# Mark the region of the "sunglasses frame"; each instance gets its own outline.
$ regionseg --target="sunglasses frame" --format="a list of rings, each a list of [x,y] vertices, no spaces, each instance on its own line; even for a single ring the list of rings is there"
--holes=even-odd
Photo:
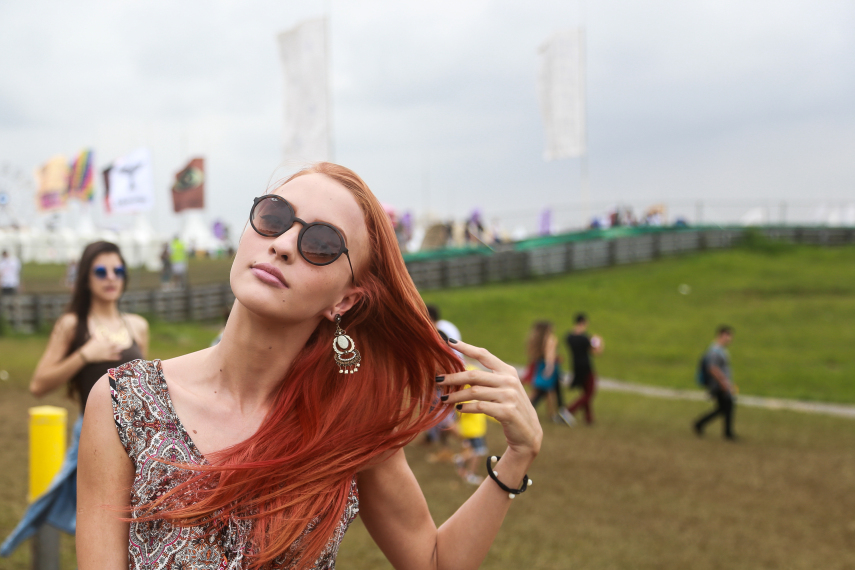
[[[108,268],[102,265],[93,266],[91,274],[100,280],[104,280],[109,277],[110,271],[118,279],[124,280],[127,276],[127,272],[125,266],[121,265],[114,268]],[[104,270],[104,276],[99,275],[99,270]]]
[[[353,282],[355,283],[355,276],[345,239],[340,230],[331,224],[324,222],[313,222],[309,223],[297,217],[293,206],[285,199],[275,194],[267,194],[255,198],[250,212],[249,219],[250,224],[256,233],[264,237],[270,237],[274,238],[280,236],[285,233],[293,227],[294,223],[299,222],[302,226],[297,239],[297,249],[303,259],[309,263],[316,266],[324,266],[332,264],[344,254],[347,258],[350,268]],[[340,240],[341,246],[339,251],[334,258],[327,262],[321,263],[314,262],[307,258],[303,251],[302,244],[302,240],[307,230],[314,226],[324,226],[333,230]],[[264,233],[257,228],[253,222],[254,212],[259,203],[271,198],[282,202],[286,205],[292,216],[292,221],[290,225],[280,232],[271,234]]]

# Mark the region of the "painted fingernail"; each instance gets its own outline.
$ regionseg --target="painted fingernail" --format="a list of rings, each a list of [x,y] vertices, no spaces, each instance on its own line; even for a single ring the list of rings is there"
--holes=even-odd
[[[457,410],[462,410],[463,405],[461,404],[457,404],[456,407]]]
[[[439,375],[435,377],[435,381],[438,383],[443,381],[444,380],[444,376],[443,375]]]
[[[449,342],[453,344],[457,344],[459,342],[455,339],[450,337],[448,338],[448,342]]]
[[[439,399],[444,402],[448,400],[449,396],[450,395],[444,395]]]

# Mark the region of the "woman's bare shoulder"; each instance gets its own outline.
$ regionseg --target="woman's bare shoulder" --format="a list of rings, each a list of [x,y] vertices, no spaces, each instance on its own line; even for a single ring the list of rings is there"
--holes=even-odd
[[[149,327],[149,323],[145,318],[140,315],[131,313],[127,313],[124,315],[129,324],[137,331],[147,331]]]
[[[77,315],[70,312],[68,312],[61,315],[56,321],[54,327],[54,331],[60,332],[61,331],[73,331],[77,325],[78,321]]]
[[[78,321],[77,315],[73,313],[64,313],[56,321],[52,330],[52,336],[69,340],[73,337]]]
[[[391,450],[374,458],[367,464],[360,469],[359,473],[395,470],[400,467],[402,462],[407,465],[406,457],[402,447],[399,449]]]

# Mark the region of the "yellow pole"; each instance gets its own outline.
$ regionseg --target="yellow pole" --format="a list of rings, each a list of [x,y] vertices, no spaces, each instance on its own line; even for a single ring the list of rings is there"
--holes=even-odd
[[[30,420],[29,487],[29,502],[33,501],[46,491],[54,477],[61,468],[66,450],[66,439],[67,409],[51,406],[38,406],[29,409]]]

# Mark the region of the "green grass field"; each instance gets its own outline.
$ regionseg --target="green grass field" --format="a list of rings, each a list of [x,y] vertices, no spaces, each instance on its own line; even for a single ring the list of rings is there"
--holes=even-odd
[[[696,365],[719,322],[735,326],[735,336],[731,349],[735,379],[742,392],[747,394],[839,402],[855,402],[855,361],[852,357],[855,334],[855,248],[826,249],[793,247],[782,250],[730,250],[661,260],[652,263],[588,271],[551,278],[475,288],[426,292],[424,299],[439,306],[443,317],[457,324],[465,341],[485,346],[508,362],[524,363],[526,334],[535,319],[552,320],[561,335],[571,328],[575,312],[585,311],[591,319],[590,331],[604,336],[606,351],[596,362],[600,376],[677,388],[693,388]],[[677,292],[681,283],[691,286],[688,296]]]
[[[556,277],[480,287],[426,292],[424,298],[440,307],[444,317],[458,325],[465,340],[487,347],[505,360],[519,364],[525,363],[525,338],[533,320],[552,319],[560,334],[570,329],[576,311],[588,312],[592,330],[606,339],[606,353],[597,361],[598,371],[604,377],[679,388],[693,388],[696,364],[718,323],[729,323],[737,328],[732,353],[736,381],[745,394],[855,403],[855,359],[849,357],[855,336],[855,248],[817,248],[762,244],[756,247],[697,254],[636,265],[587,271]],[[191,284],[227,281],[230,260],[193,259],[189,268]],[[40,353],[42,338],[26,337],[11,351],[5,349],[8,340],[0,340],[2,352],[11,354],[15,364],[0,363],[0,368],[15,369],[15,376],[28,376],[27,363],[31,352]],[[61,266],[26,266],[23,274],[27,290],[55,289],[65,271]],[[131,276],[131,288],[157,286],[158,274],[135,270]],[[689,295],[679,294],[679,285],[689,285]],[[163,348],[169,351],[176,343],[166,342]]]
[[[544,449],[529,473],[535,482],[530,491],[516,500],[483,568],[582,569],[846,569],[855,567],[855,424],[851,420],[781,411],[739,408],[736,415],[737,445],[721,441],[715,424],[701,441],[692,434],[688,425],[710,404],[649,399],[626,394],[600,393],[596,399],[597,425],[571,429],[544,422]],[[745,393],[845,402],[855,402],[855,368],[851,356],[855,310],[855,249],[788,248],[716,252],[511,284],[425,293],[461,330],[465,340],[486,346],[510,362],[524,363],[524,340],[533,319],[551,318],[563,332],[578,309],[590,312],[593,331],[605,336],[608,351],[597,360],[600,374],[632,381],[687,388],[693,386],[694,367],[716,324],[727,321],[737,327],[732,353],[737,380]],[[0,368],[9,371],[9,380],[0,383],[0,465],[0,538],[7,536],[26,507],[27,453],[27,408],[42,403],[66,406],[75,418],[74,405],[57,393],[37,402],[25,389],[47,339],[44,335],[0,337]],[[472,493],[448,464],[426,462],[429,449],[413,443],[406,452],[438,524],[445,520]],[[172,324],[153,322],[150,357],[167,358],[207,346],[220,324]],[[390,568],[358,520],[343,541],[338,567],[365,570]],[[29,569],[29,550],[23,546],[0,567],[15,570]],[[75,568],[72,540],[63,539],[63,568]],[[502,453],[501,434],[494,424],[488,437],[492,453]],[[679,284],[691,285],[690,295],[678,294]]]

